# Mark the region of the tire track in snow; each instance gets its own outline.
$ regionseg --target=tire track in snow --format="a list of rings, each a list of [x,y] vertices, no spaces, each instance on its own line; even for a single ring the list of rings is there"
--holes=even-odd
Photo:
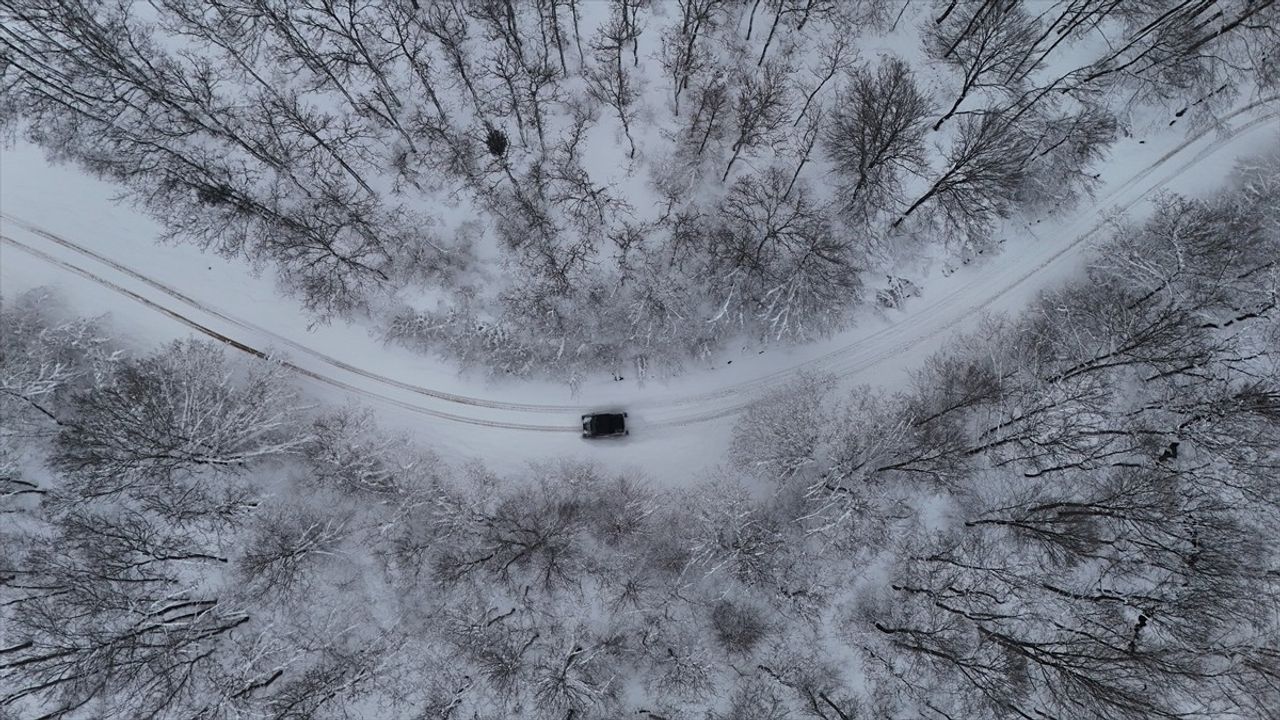
[[[427,415],[445,420],[489,427],[529,431],[554,432],[581,432],[577,425],[537,425],[486,420],[454,414],[427,408],[358,387],[302,367],[218,332],[202,324],[98,275],[29,246],[6,235],[0,235],[0,240],[23,252],[52,265],[59,267],[133,300],[151,309],[163,314],[200,333],[242,352],[268,362],[276,363],[295,373],[321,383],[351,393],[373,398],[415,413]]]
[[[496,401],[450,393],[402,381],[357,367],[252,323],[229,315],[213,306],[199,302],[176,289],[153,279],[130,267],[106,257],[97,252],[15,216],[0,212],[1,218],[64,248],[90,258],[151,287],[193,308],[229,324],[269,338],[276,343],[342,370],[413,393],[461,404],[526,412],[570,412],[578,410],[580,406],[542,405]]]
[[[955,306],[956,301],[979,286],[992,284],[991,277],[979,277],[930,303],[914,315],[811,360],[724,388],[667,400],[641,400],[629,405],[635,409],[681,408],[730,398],[736,402],[713,410],[653,423],[651,427],[683,427],[736,414],[748,405],[760,391],[783,384],[800,371],[825,372],[843,377],[859,373],[949,329],[952,323],[944,322],[922,334],[912,334],[930,321],[944,319],[940,311]],[[17,217],[1,212],[0,217],[68,250],[97,261],[191,307],[234,326],[268,338],[330,366],[400,390],[448,402],[492,409],[551,414],[578,412],[582,406],[550,405],[496,401],[434,390],[359,368],[200,302],[129,267]],[[4,235],[3,240],[39,259],[61,267],[141,303],[227,345],[269,361],[278,362],[300,374],[351,393],[367,396],[411,411],[451,421],[498,428],[535,431],[578,432],[576,425],[541,425],[483,420],[431,409],[359,387],[283,360],[229,337],[89,271],[42,252]],[[1077,250],[1105,224],[1105,219],[1094,224],[1038,264],[1001,284],[999,290],[954,316],[960,318],[985,310],[995,301],[1063,257]],[[1168,176],[1130,200],[1108,209],[1125,211],[1242,134],[1263,123],[1280,118],[1280,113],[1270,112],[1226,132]],[[1079,213],[1097,214],[1097,208],[1132,188],[1217,127],[1208,127],[1191,136]],[[1280,95],[1259,100],[1240,108],[1223,119],[1224,123],[1280,99]],[[905,335],[907,339],[876,351],[876,346]],[[1006,277],[1017,270],[1001,273]]]
[[[959,318],[983,310],[1030,278],[1083,245],[1108,222],[1104,218],[1076,236],[1071,242],[1010,281],[1000,281],[1017,271],[1013,269],[997,270],[996,278],[979,277],[935,300],[901,322],[884,327],[854,343],[836,348],[823,356],[725,388],[673,402],[667,405],[689,405],[715,398],[728,397],[750,389],[754,394],[784,383],[798,372],[831,373],[841,377],[864,370],[944,331],[948,324],[884,350],[876,351],[870,359],[863,359],[869,346],[872,350],[889,338],[909,333],[922,324],[941,315],[941,311],[953,306],[960,298],[973,292],[974,288],[998,283],[1000,289],[976,305],[966,306],[963,313],[951,314]],[[1280,113],[1268,113],[1230,130],[1160,181],[1130,200],[1106,209],[1110,211],[1131,209],[1202,160],[1253,128],[1280,117]],[[1214,128],[1206,128],[1170,151],[1081,213],[1097,214],[1099,206],[1146,178],[1180,152],[1212,132]],[[672,424],[690,424],[739,411],[751,402],[745,402],[712,415],[696,415]],[[1225,119],[1232,119],[1280,97],[1276,96],[1243,107]]]
[[[870,352],[848,353],[855,346],[845,346],[817,360],[791,368],[785,374],[791,374],[802,369],[843,378],[858,374],[950,329],[953,323],[945,319],[936,327],[923,334],[913,336],[891,347]],[[1160,181],[1126,202],[1108,207],[1108,211],[1126,212],[1203,160],[1251,129],[1271,121],[1280,120],[1280,112],[1272,112],[1249,121],[1217,139]],[[1001,285],[1001,289],[977,304],[967,307],[961,317],[983,311],[1001,297],[1064,257],[1077,251],[1110,220],[1104,218],[1076,236],[1072,241],[1014,279]],[[723,408],[663,423],[672,426],[685,426],[717,419],[738,413],[750,405],[754,397],[770,387],[784,384],[789,378],[780,373],[776,373],[750,382],[758,389],[745,400]],[[974,281],[950,293],[927,307],[926,311],[914,316],[923,322],[940,315],[927,312],[948,306],[975,285],[991,283],[991,278]],[[1208,129],[1171,151],[1122,187],[1128,187],[1148,176],[1161,164],[1208,133]],[[909,328],[903,321],[868,336],[867,340],[904,335]],[[1232,116],[1251,110],[1272,98],[1244,108]],[[825,362],[852,354],[852,358],[842,362]],[[1120,193],[1118,188],[1106,197],[1111,198]],[[1006,270],[1002,274],[1007,277],[1012,271]]]

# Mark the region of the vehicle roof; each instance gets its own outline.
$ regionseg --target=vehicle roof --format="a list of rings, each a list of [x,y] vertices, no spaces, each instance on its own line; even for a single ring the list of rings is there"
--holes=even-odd
[[[599,413],[591,415],[589,419],[593,432],[600,434],[608,434],[622,431],[625,427],[625,421],[624,416],[620,413]]]

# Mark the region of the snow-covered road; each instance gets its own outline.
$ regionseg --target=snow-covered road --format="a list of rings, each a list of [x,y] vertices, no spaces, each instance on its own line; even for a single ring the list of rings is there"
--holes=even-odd
[[[336,327],[300,334],[307,322],[293,303],[274,300],[269,282],[249,275],[242,266],[201,256],[193,248],[154,248],[155,227],[135,214],[104,212],[104,229],[97,228],[93,203],[73,223],[63,216],[78,195],[95,196],[98,209],[109,206],[98,184],[51,203],[49,193],[64,192],[71,169],[50,167],[29,147],[6,153],[0,190],[4,295],[38,284],[92,284],[101,291],[77,312],[116,311],[128,303],[183,333],[194,331],[217,339],[240,351],[278,359],[314,383],[431,421],[432,435],[463,450],[525,458],[541,454],[517,435],[539,435],[536,448],[551,455],[577,450],[674,472],[709,460],[708,446],[722,447],[728,422],[690,432],[689,427],[734,415],[760,393],[806,371],[833,374],[852,382],[894,383],[953,332],[971,329],[983,313],[1015,311],[1042,288],[1060,281],[1076,270],[1082,249],[1113,213],[1131,211],[1163,187],[1190,192],[1219,183],[1236,159],[1275,141],[1280,114],[1271,98],[1245,106],[1227,117],[1222,128],[1205,129],[1180,141],[1165,137],[1162,148],[1132,141],[1116,152],[1126,155],[1107,167],[1121,177],[1105,184],[1095,202],[1063,219],[1006,227],[1006,251],[995,261],[931,279],[924,295],[890,318],[872,317],[836,337],[800,348],[732,356],[717,368],[702,368],[664,385],[603,382],[585,384],[576,399],[563,387],[544,384],[489,383],[396,348],[388,348],[355,327]],[[636,430],[630,441],[586,446],[576,439],[578,413],[585,408],[627,407]],[[483,426],[491,442],[475,442],[476,426]],[[191,276],[207,264],[209,276]]]

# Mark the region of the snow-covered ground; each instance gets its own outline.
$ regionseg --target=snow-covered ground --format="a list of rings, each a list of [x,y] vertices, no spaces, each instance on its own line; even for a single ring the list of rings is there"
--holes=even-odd
[[[586,381],[575,395],[565,386],[542,382],[498,382],[379,341],[357,323],[308,328],[307,315],[296,302],[281,299],[271,280],[244,264],[206,255],[189,246],[158,245],[159,228],[136,210],[112,201],[113,188],[66,166],[51,166],[36,147],[22,143],[0,152],[0,205],[4,242],[0,246],[0,290],[6,298],[38,285],[56,286],[79,314],[111,313],[120,331],[144,346],[198,332],[232,340],[241,348],[266,352],[293,365],[320,398],[337,402],[348,396],[377,408],[384,423],[403,427],[450,457],[483,457],[498,469],[546,457],[583,456],[605,463],[638,467],[659,483],[679,484],[723,455],[736,413],[760,392],[804,370],[837,374],[845,384],[899,385],[910,370],[951,335],[972,328],[984,313],[1016,311],[1038,292],[1079,271],[1087,244],[1116,212],[1142,217],[1145,201],[1161,190],[1190,194],[1218,185],[1238,159],[1275,144],[1280,123],[1276,105],[1255,102],[1232,113],[1221,128],[1122,139],[1113,149],[1096,201],[1056,220],[1012,220],[1002,229],[1003,249],[997,258],[982,258],[945,277],[937,272],[902,310],[863,316],[855,327],[825,341],[791,349],[742,347],[669,382],[638,384],[628,377],[618,382],[607,375]],[[633,435],[622,441],[585,442],[577,436],[577,415],[584,409],[626,408],[631,415]]]

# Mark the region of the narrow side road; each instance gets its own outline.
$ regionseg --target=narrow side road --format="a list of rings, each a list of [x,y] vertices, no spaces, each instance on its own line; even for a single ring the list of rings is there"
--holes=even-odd
[[[1004,257],[968,275],[968,280],[911,307],[897,321],[877,329],[854,327],[836,339],[835,347],[824,354],[738,382],[691,394],[640,390],[621,402],[648,428],[684,428],[737,414],[762,391],[785,383],[802,371],[853,379],[892,359],[919,356],[921,349],[990,309],[1015,290],[1030,288],[1044,271],[1079,254],[1113,214],[1129,211],[1169,184],[1221,152],[1240,153],[1273,139],[1280,116],[1273,97],[1240,108],[1224,119],[1221,126],[1204,129],[1188,138],[1056,226],[1052,237],[1040,239],[1014,262]],[[50,231],[31,220],[4,211],[2,245],[105,288],[234,349],[268,361],[279,362],[311,381],[442,421],[507,430],[549,433],[577,433],[577,414],[582,408],[620,404],[616,397],[601,403],[587,397],[577,404],[524,403],[457,393],[421,385],[340,359],[191,296],[137,268]],[[378,344],[370,338],[371,352]]]

